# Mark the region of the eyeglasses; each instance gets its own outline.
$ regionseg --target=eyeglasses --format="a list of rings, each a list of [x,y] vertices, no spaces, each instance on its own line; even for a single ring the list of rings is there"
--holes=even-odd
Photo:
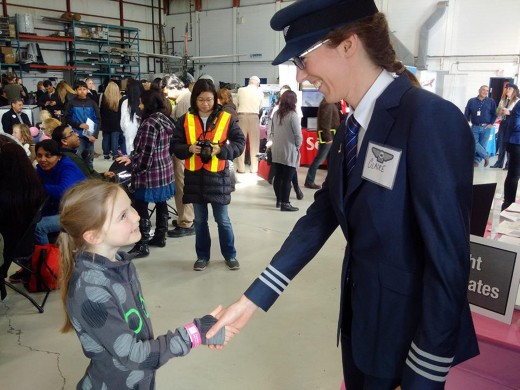
[[[205,98],[207,99],[201,98],[197,98],[197,102],[200,103],[210,103],[214,101],[214,98]]]
[[[321,47],[323,45],[330,41],[330,39],[326,39],[312,46],[308,49],[298,56],[293,57],[291,60],[294,64],[296,66],[301,70],[305,69],[304,57],[314,51]]]
[[[69,135],[61,137],[63,138],[61,139],[66,139],[74,135],[76,135],[78,134],[74,131],[72,131]]]

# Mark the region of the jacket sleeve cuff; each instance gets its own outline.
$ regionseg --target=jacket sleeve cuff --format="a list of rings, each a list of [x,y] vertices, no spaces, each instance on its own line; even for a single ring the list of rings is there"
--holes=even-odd
[[[290,282],[290,279],[284,275],[270,264],[247,290],[244,295],[263,310],[268,311],[269,309],[283,292]]]
[[[412,343],[405,364],[403,379],[403,388],[433,390],[440,389],[444,389],[445,381],[454,359],[454,357],[448,357],[438,356],[427,352],[421,349],[413,342]]]

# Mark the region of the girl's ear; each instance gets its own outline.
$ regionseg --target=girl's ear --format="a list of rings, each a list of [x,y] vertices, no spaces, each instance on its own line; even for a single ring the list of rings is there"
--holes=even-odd
[[[102,238],[102,233],[98,231],[94,230],[89,230],[83,233],[83,239],[90,245],[96,245],[101,243],[103,239]]]

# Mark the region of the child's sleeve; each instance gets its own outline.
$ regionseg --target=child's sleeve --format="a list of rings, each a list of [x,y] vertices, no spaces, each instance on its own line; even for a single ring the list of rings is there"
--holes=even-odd
[[[91,298],[83,302],[81,310],[81,318],[70,318],[77,331],[83,348],[87,357],[92,358],[98,354],[108,353],[113,360],[130,370],[141,369],[156,369],[165,364],[169,359],[186,355],[192,348],[202,344],[224,344],[224,334],[219,334],[210,340],[206,340],[205,334],[216,321],[215,317],[207,316],[200,319],[195,319],[193,323],[177,328],[174,332],[170,331],[154,339],[142,340],[138,336],[143,332],[151,335],[150,322],[142,317],[144,315],[142,311],[136,308],[130,310],[123,314],[121,308],[110,293],[101,287],[89,287],[88,294]],[[195,341],[198,337],[200,342]]]
[[[97,287],[91,287],[88,294],[96,300],[88,299],[82,305],[81,318],[71,318],[87,357],[92,359],[108,353],[112,360],[116,361],[122,366],[130,370],[145,369],[155,370],[172,358],[186,355],[191,349],[191,343],[188,333],[184,327],[149,340],[141,340],[140,333],[151,334],[148,321],[142,317],[142,310],[132,309],[123,314],[112,296],[104,289]]]

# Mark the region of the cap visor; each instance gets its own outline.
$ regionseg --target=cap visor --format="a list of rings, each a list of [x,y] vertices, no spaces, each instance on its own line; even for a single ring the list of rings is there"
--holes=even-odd
[[[328,30],[319,31],[300,38],[296,40],[286,43],[286,45],[273,61],[271,65],[278,65],[283,63],[302,53],[314,44],[316,43],[327,34]]]

